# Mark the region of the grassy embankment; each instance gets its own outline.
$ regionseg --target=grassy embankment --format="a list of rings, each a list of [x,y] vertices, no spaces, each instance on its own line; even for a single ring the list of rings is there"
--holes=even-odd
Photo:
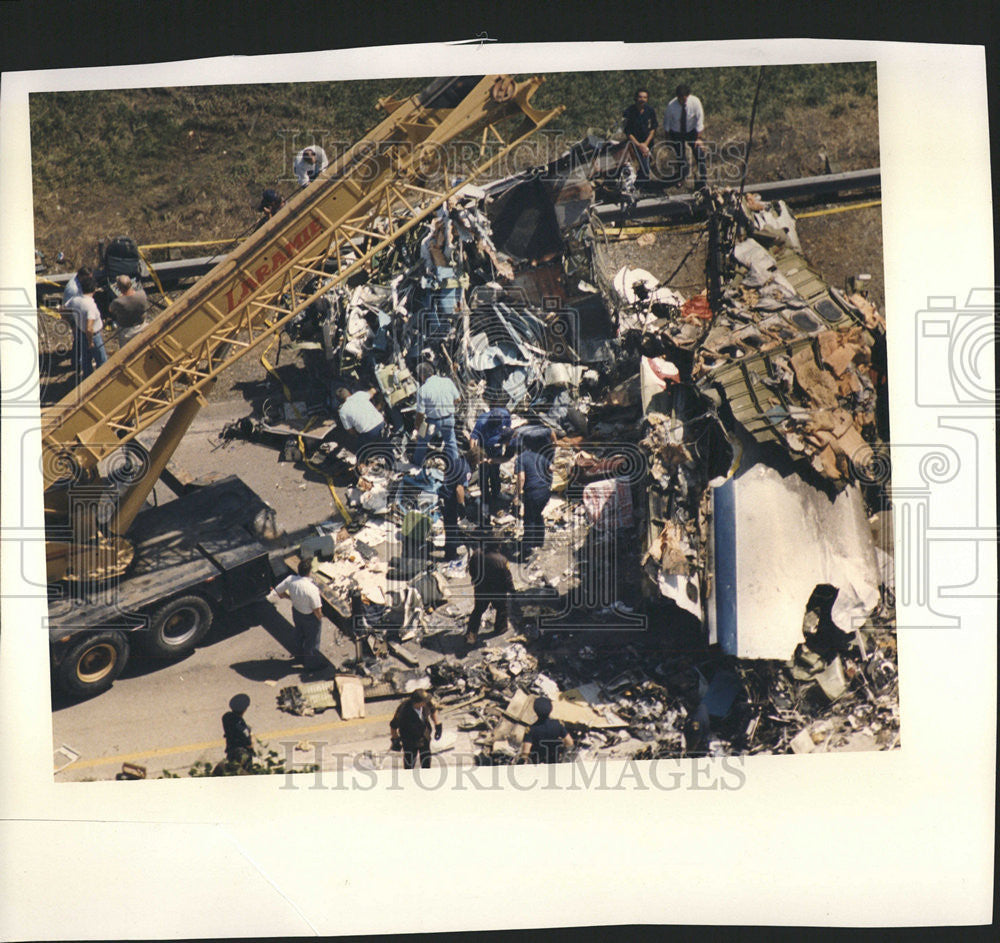
[[[294,190],[290,155],[307,143],[353,142],[381,118],[374,106],[381,95],[413,93],[426,83],[414,78],[403,82],[321,82],[299,85],[213,86],[35,94],[30,98],[36,245],[51,260],[60,249],[68,258],[67,268],[96,261],[97,240],[127,233],[141,244],[232,238],[246,231],[256,218],[254,208],[263,187],[274,186],[287,194]],[[858,169],[879,164],[875,66],[854,64],[766,68],[750,161],[750,181],[810,175],[823,169],[818,151],[825,149],[836,170]],[[539,107],[566,104],[548,144],[548,156],[590,132],[605,136],[619,131],[621,113],[638,85],[646,85],[659,116],[678,82],[687,79],[704,104],[707,118],[706,139],[722,149],[745,140],[758,71],[755,67],[634,72],[553,73],[532,102]],[[540,147],[520,154],[525,166],[545,155]]]

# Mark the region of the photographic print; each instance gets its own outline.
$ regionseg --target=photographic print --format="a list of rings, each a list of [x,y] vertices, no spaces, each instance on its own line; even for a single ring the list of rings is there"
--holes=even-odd
[[[975,51],[859,42],[523,46],[474,43],[3,75],[3,533],[2,730],[10,767],[4,786],[14,937],[51,939],[68,910],[107,936],[303,935],[621,923],[900,924],[980,919],[989,894],[993,694],[995,563],[991,407],[994,291],[989,284],[985,89]],[[488,857],[552,892],[509,909],[476,864]],[[939,786],[943,748],[960,751],[969,773]],[[929,147],[922,127],[948,106],[954,130]],[[413,875],[412,852],[426,856],[442,890]],[[815,887],[847,882],[869,891],[832,900]],[[958,688],[969,723],[956,724],[944,693]],[[60,908],[42,907],[39,887],[60,887]],[[93,894],[96,872],[119,892]],[[664,848],[686,862],[664,873]],[[166,873],[176,906],[161,905]]]

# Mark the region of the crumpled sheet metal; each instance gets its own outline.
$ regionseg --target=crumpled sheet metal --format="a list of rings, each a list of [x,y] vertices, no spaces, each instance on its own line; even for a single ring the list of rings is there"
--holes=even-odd
[[[846,332],[827,332],[713,369],[697,383],[704,392],[714,388],[729,405],[734,418],[760,442],[778,442],[795,457],[805,457],[816,471],[832,481],[855,481],[874,457],[863,433],[874,421],[876,391],[867,369],[871,352],[859,328]]]

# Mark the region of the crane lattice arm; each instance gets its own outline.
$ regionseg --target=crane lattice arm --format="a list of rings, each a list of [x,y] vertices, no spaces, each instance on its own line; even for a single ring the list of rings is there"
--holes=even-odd
[[[415,227],[469,181],[482,175],[521,141],[562,112],[562,107],[540,112],[528,103],[543,80],[535,77],[518,83],[508,76],[491,76],[438,80],[422,92],[401,101],[382,100],[387,117],[329,167],[319,179],[295,195],[273,219],[248,238],[63,400],[44,411],[42,430],[43,478],[50,521],[68,516],[63,485],[96,480],[99,463],[180,405],[183,420],[171,419],[171,437],[157,442],[154,466],[162,468],[217,377],[332,288],[348,279],[372,258]],[[485,129],[500,143],[495,151],[471,170],[458,167],[455,149],[445,147],[461,135]],[[119,508],[115,532],[123,534],[143,501],[137,499],[127,514]],[[65,560],[72,547],[50,545],[49,560]],[[153,467],[144,485],[133,488],[144,499],[159,472]],[[80,533],[74,528],[74,542],[95,539],[93,524]],[[72,563],[55,562],[49,573],[74,570]]]

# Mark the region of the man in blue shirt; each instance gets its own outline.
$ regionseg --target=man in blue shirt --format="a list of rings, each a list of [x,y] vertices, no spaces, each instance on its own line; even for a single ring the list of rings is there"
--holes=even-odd
[[[542,514],[551,494],[552,470],[548,457],[540,452],[525,448],[519,454],[515,464],[516,490],[514,503],[523,507],[523,534],[521,554],[522,560],[526,558],[532,550],[543,547],[545,534],[545,526]]]
[[[467,491],[472,471],[478,465],[480,454],[479,447],[475,446],[468,451],[464,457],[460,455],[454,460],[446,453],[446,468],[445,475],[438,493],[441,503],[445,534],[444,560],[449,563],[457,558],[457,549],[459,542],[458,517],[460,512],[465,515]]]
[[[457,461],[459,454],[455,430],[455,412],[461,398],[460,391],[451,379],[435,372],[429,363],[424,362],[417,366],[417,376],[421,383],[416,395],[415,414],[416,427],[418,431],[418,441],[413,460],[415,465],[421,466],[426,456],[427,446],[430,436],[430,426],[434,426],[443,438],[445,454]]]
[[[479,482],[482,505],[481,512],[482,524],[488,524],[491,516],[497,512],[497,500],[501,493],[500,465],[502,461],[504,440],[511,424],[511,414],[506,407],[498,405],[491,408],[479,416],[469,438],[482,447],[484,456],[479,468]]]
[[[561,760],[565,751],[572,748],[573,740],[561,722],[551,717],[553,704],[548,697],[542,696],[535,699],[533,706],[538,719],[529,729],[522,745],[521,760],[527,759],[535,763],[555,763]]]

